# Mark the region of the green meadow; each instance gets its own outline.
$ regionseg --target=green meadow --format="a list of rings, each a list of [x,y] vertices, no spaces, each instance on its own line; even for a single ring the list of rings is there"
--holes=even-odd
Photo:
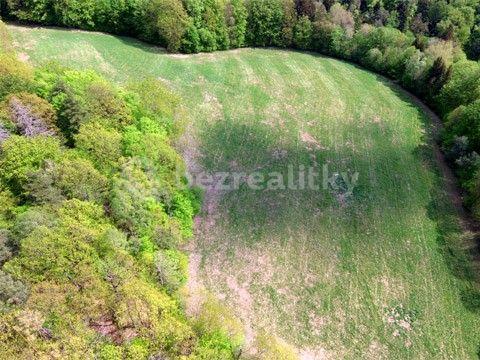
[[[171,55],[161,49],[131,39],[77,31],[9,26],[20,58],[37,65],[52,60],[77,69],[93,68],[116,82],[145,77],[160,78],[181,97],[184,108],[185,135],[177,143],[192,171],[250,173],[255,172],[267,178],[271,172],[286,174],[290,165],[294,170],[304,166],[335,177],[336,185],[318,189],[253,190],[243,181],[238,188],[230,190],[206,189],[204,210],[197,223],[197,233],[188,247],[191,259],[190,285],[197,289],[204,287],[231,306],[245,326],[248,341],[264,329],[297,348],[305,359],[475,359],[478,349],[480,319],[468,299],[474,285],[462,258],[462,242],[457,238],[458,221],[433,156],[430,119],[402,92],[383,78],[346,62],[307,53],[270,49],[248,49],[197,55]],[[352,194],[346,193],[342,181],[334,174],[359,175]]]

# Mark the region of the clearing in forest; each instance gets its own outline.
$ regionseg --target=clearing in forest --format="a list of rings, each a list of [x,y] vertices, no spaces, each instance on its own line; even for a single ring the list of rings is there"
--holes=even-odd
[[[77,68],[92,67],[119,82],[146,76],[160,78],[180,95],[187,109],[188,129],[182,146],[191,167],[211,171],[258,172],[266,176],[274,171],[287,174],[289,165],[296,170],[301,165],[322,170],[327,166],[329,175],[358,173],[358,181],[351,195],[346,195],[342,183],[319,190],[253,190],[244,184],[230,191],[207,190],[205,208],[198,225],[198,233],[191,246],[193,278],[233,307],[245,325],[250,339],[259,329],[266,329],[300,350],[305,359],[382,359],[475,358],[479,342],[479,317],[465,303],[468,281],[453,270],[454,256],[445,257],[445,243],[454,239],[450,233],[455,230],[456,215],[447,197],[433,157],[428,120],[419,108],[382,78],[344,62],[311,54],[269,49],[245,49],[219,53],[184,56],[166,54],[163,50],[134,40],[96,33],[10,26],[18,50],[26,60],[36,64],[52,60]]]

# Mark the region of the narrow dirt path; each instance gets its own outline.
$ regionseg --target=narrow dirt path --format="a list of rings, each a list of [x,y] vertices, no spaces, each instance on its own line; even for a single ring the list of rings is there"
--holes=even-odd
[[[445,186],[445,190],[449,197],[451,202],[459,216],[459,221],[461,226],[464,231],[469,231],[474,233],[480,231],[480,225],[465,208],[463,204],[463,192],[459,186],[457,178],[448,164],[444,155],[438,144],[440,133],[443,127],[443,123],[439,116],[435,113],[420,99],[416,96],[395,83],[389,81],[395,89],[409,97],[415,105],[416,105],[428,116],[431,121],[431,125],[429,130],[431,138],[433,150],[436,162],[439,168],[442,179]]]

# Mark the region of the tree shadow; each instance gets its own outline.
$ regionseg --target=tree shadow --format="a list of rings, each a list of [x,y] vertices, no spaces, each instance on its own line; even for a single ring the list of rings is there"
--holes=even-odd
[[[220,211],[228,227],[242,232],[252,244],[266,237],[284,237],[295,232],[291,230],[305,228],[315,223],[318,215],[326,212],[336,217],[330,221],[357,227],[359,232],[365,231],[365,219],[381,211],[397,218],[400,223],[420,208],[426,209],[427,217],[434,222],[438,236],[436,240],[438,248],[450,272],[458,281],[459,297],[466,308],[473,312],[480,312],[480,253],[476,244],[476,235],[466,233],[459,222],[459,214],[445,188],[445,179],[434,153],[438,127],[425,112],[425,108],[413,103],[410,95],[380,75],[379,80],[421,116],[425,133],[422,144],[414,148],[401,144],[394,144],[393,129],[387,124],[380,125],[372,121],[362,128],[352,125],[346,126],[345,133],[354,132],[359,136],[381,138],[382,148],[375,151],[374,157],[363,152],[352,152],[348,148],[339,146],[341,150],[313,149],[298,139],[282,145],[283,156],[275,157],[275,153],[279,148],[278,140],[283,129],[273,128],[249,121],[238,122],[230,119],[214,122],[202,135],[201,153],[206,154],[203,165],[211,171],[243,171],[247,173],[255,171],[265,174],[275,171],[285,174],[287,165],[309,167],[318,164],[330,164],[330,173],[360,170],[359,181],[351,197],[344,201],[330,188],[314,191],[307,189],[274,191],[250,189],[246,184],[224,194]],[[417,178],[412,174],[398,174],[397,170],[409,168],[403,163],[406,158],[420,165],[432,174],[433,184],[425,185],[425,179]],[[411,196],[416,189],[425,192],[425,196]],[[376,241],[366,235],[361,241]],[[393,204],[396,209],[388,210]]]

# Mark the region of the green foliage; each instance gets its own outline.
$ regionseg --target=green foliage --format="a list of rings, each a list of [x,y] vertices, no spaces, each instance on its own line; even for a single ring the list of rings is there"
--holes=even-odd
[[[182,39],[187,29],[188,23],[188,18],[180,0],[156,0],[150,1],[145,5],[145,19],[139,19],[140,22],[147,20],[146,25],[150,28],[145,32],[149,33],[150,40],[158,42],[164,46],[170,51],[177,51],[180,47]]]
[[[13,251],[11,242],[10,237],[11,235],[9,231],[4,229],[0,229],[0,266],[4,264],[5,262],[11,258],[13,254],[12,253]]]
[[[25,189],[30,177],[34,172],[38,171],[46,160],[57,160],[61,155],[60,141],[57,138],[41,136],[30,138],[13,135],[2,143],[2,155],[0,159],[0,175],[2,180],[9,186],[11,191],[16,194],[25,194]]]
[[[313,30],[313,26],[311,22],[307,16],[302,16],[297,23],[294,30],[294,44],[297,48],[302,49],[310,49],[311,45]]]
[[[229,39],[230,47],[235,48],[243,47],[245,44],[245,35],[247,31],[247,10],[245,4],[243,0],[231,0],[226,3],[226,22],[228,30]]]
[[[242,323],[232,315],[231,310],[224,306],[210,294],[206,294],[198,316],[195,322],[194,328],[199,335],[200,341],[199,352],[198,356],[202,359],[235,359],[244,341],[244,335]]]
[[[248,9],[247,26],[249,30],[247,34],[247,42],[254,46],[282,46],[282,32],[285,19],[285,15],[282,0],[250,0],[247,4]]]
[[[445,114],[453,110],[459,106],[468,104],[476,99],[480,98],[480,65],[478,62],[468,61],[461,61],[452,66],[451,78],[445,86],[441,90],[437,101],[439,109]]]
[[[10,275],[0,270],[0,310],[6,306],[15,305],[20,305],[25,302],[28,296],[28,290],[26,286],[20,281],[16,280]]]
[[[70,159],[64,158],[57,163],[51,162],[46,162],[40,170],[33,174],[31,179],[27,187],[29,196],[39,203],[57,203],[66,199],[76,199],[100,203],[104,203],[107,195],[108,185],[108,179],[93,167],[92,163],[87,160],[79,158]]]
[[[81,126],[77,135],[75,135],[75,145],[78,150],[92,161],[100,171],[108,173],[116,168],[122,155],[122,135],[114,129],[111,129],[104,126],[101,121],[91,121]]]
[[[100,235],[105,224],[101,219],[102,210],[89,203],[83,203],[73,199],[73,202],[67,202],[57,211],[58,221],[55,228],[48,228],[42,225],[36,228],[22,240],[18,256],[13,259],[5,265],[9,272],[14,273],[21,278],[33,282],[39,282],[47,280],[56,280],[89,281],[85,276],[94,277],[98,272],[98,257],[93,246],[94,239]]]
[[[458,136],[468,136],[470,149],[477,151],[480,151],[480,99],[466,105],[461,105],[450,114],[446,126],[446,130],[449,137]]]
[[[179,109],[179,98],[165,87],[159,80],[153,78],[149,78],[142,81],[129,84],[128,89],[130,92],[127,96],[126,101],[137,119],[144,117],[148,118],[156,122],[160,125],[164,127],[171,136],[176,136],[182,130],[179,126],[179,119],[175,118],[176,113]]]
[[[9,190],[4,188],[0,184],[0,228],[7,228],[10,222],[13,218],[13,212],[15,205],[15,199],[13,195]]]
[[[98,359],[101,360],[121,360],[124,358],[123,355],[123,351],[122,347],[111,344],[106,344],[104,345],[103,345],[98,354]]]
[[[184,48],[189,52],[204,51],[227,50],[230,46],[230,36],[226,21],[226,10],[224,1],[216,0],[184,0],[185,8],[191,20],[184,42]],[[237,13],[233,13],[234,19],[242,15],[238,7],[238,1],[237,8],[232,9]],[[241,25],[244,20],[239,19]]]
[[[171,293],[177,290],[186,283],[187,277],[188,258],[182,253],[175,250],[160,250],[155,255],[155,264],[157,277],[161,285],[168,289]]]
[[[87,358],[112,359],[147,359],[156,354],[176,358],[193,353],[198,346],[195,333],[177,301],[169,295],[186,282],[187,257],[176,249],[192,232],[194,211],[199,207],[195,195],[176,184],[177,171],[184,172],[182,160],[170,143],[181,132],[181,120],[178,116],[179,100],[158,81],[151,79],[129,85],[125,90],[117,88],[92,71],[72,71],[51,63],[35,72],[11,56],[1,54],[0,75],[1,102],[0,109],[0,352],[9,358],[75,358],[80,354]],[[94,29],[100,21],[122,28],[118,22],[124,11],[130,11],[126,1],[87,1],[64,0],[46,7],[44,2],[20,3],[13,0],[10,5],[18,10],[17,15],[31,19],[51,13],[64,24]],[[163,40],[178,44],[182,35],[169,32],[173,24],[170,11],[181,11],[181,2],[158,1],[155,26]],[[115,10],[117,19],[108,20],[101,12],[108,8]],[[35,6],[37,14],[22,14],[19,6]],[[112,330],[106,334],[105,326]]]
[[[3,100],[8,94],[23,91],[27,91],[32,87],[33,79],[33,72],[29,67],[17,59],[15,54],[0,53],[0,100]]]
[[[111,192],[110,203],[112,214],[118,226],[132,234],[139,236],[152,236],[156,226],[161,226],[167,222],[168,218],[163,205],[160,201],[159,193],[162,189],[158,187],[156,181],[150,177],[143,170],[141,164],[137,161],[133,160],[123,165],[121,173],[114,178]]]
[[[285,343],[270,335],[265,333],[262,333],[257,336],[256,341],[256,345],[258,349],[259,353],[259,359],[262,360],[274,359],[283,360],[296,360],[299,358],[295,351],[292,347]]]

